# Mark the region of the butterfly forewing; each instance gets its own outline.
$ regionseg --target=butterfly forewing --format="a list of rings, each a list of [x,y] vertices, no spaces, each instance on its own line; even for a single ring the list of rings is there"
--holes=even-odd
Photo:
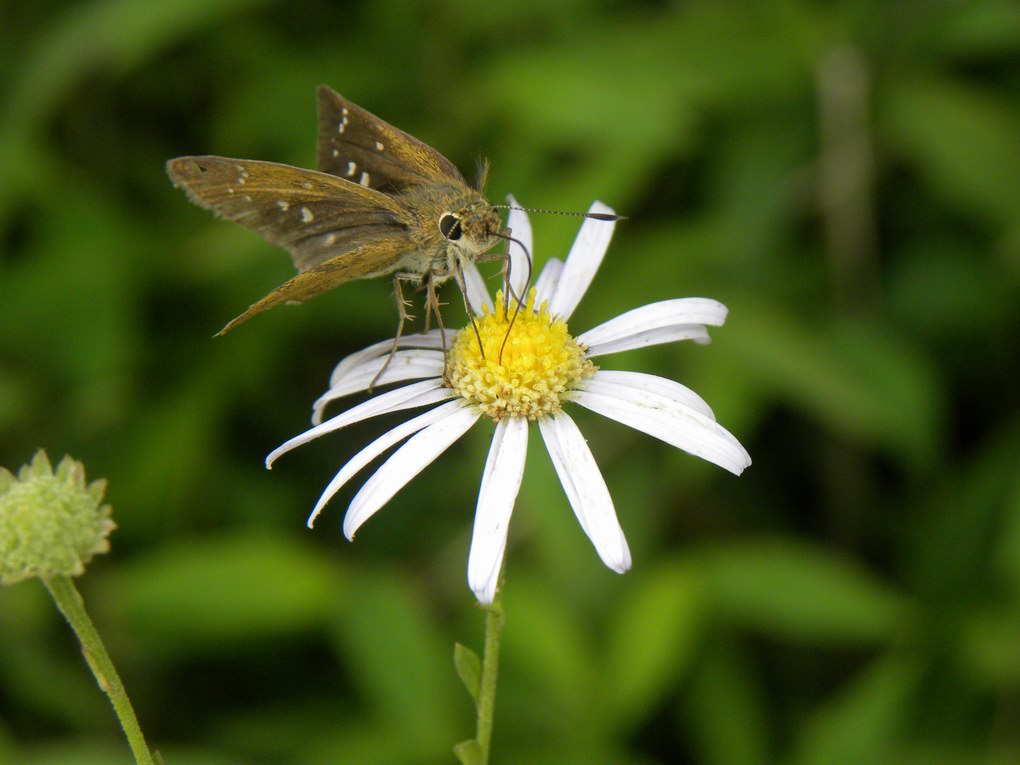
[[[317,166],[320,171],[389,193],[395,193],[412,186],[431,184],[468,184],[453,163],[432,148],[344,98],[323,84],[318,90],[319,125]]]
[[[400,208],[388,195],[327,174],[270,162],[204,156],[176,158],[167,163],[168,173],[175,184],[185,189],[192,201],[257,232],[270,242],[287,249],[299,271],[307,271],[368,244],[406,236]],[[359,274],[355,259],[349,264],[353,279],[370,273]]]

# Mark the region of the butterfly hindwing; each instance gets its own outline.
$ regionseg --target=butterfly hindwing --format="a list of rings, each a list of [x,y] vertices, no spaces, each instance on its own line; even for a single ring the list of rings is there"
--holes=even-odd
[[[400,207],[386,194],[328,174],[270,162],[201,156],[176,158],[167,162],[167,171],[176,186],[183,187],[193,202],[259,233],[268,241],[287,250],[299,271],[305,272],[371,243],[391,240],[406,241],[406,228]],[[354,273],[347,280],[370,275],[358,273],[357,259],[353,259],[350,268]]]
[[[318,106],[319,114],[317,166],[320,171],[389,193],[395,193],[411,186],[427,184],[468,184],[453,163],[434,149],[344,98],[327,86],[321,85],[318,90]]]
[[[228,323],[218,334],[223,334],[255,315],[283,303],[301,302],[355,279],[385,274],[397,270],[405,243],[401,238],[391,238],[370,242],[301,273],[286,282],[252,305],[242,314]]]

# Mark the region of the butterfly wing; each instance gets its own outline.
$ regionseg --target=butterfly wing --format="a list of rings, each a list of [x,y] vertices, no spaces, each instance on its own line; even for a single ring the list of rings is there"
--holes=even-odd
[[[232,320],[217,334],[222,335],[253,316],[282,303],[302,302],[354,279],[387,273],[396,269],[401,254],[406,248],[406,242],[398,239],[384,239],[367,243],[297,275],[249,307],[244,313]]]
[[[320,171],[389,193],[395,193],[412,186],[427,184],[468,184],[452,162],[427,145],[349,101],[325,85],[318,87],[318,149],[317,166]]]
[[[304,272],[369,243],[397,238],[406,241],[406,226],[399,206],[392,198],[378,191],[323,173],[270,162],[203,156],[177,158],[167,162],[167,172],[174,184],[184,189],[192,202],[257,232],[268,241],[287,250],[298,270]],[[352,261],[350,280],[363,277]]]
[[[382,193],[326,174],[274,163],[208,156],[178,158],[167,162],[167,171],[175,185],[184,188],[192,202],[259,233],[268,241],[287,250],[300,273],[256,303],[224,327],[220,335],[257,314],[283,302],[300,302],[352,280],[390,273],[400,268],[408,247],[407,228],[402,210],[392,198]]]

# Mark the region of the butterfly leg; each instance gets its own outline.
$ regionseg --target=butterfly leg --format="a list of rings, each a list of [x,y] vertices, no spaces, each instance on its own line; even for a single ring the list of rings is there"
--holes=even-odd
[[[504,312],[504,316],[508,313],[510,297],[514,291],[511,281],[512,259],[509,252],[509,244],[508,242],[503,263],[502,272],[503,276]]]
[[[510,229],[506,229],[501,237],[507,240],[507,248],[502,252],[492,253],[479,256],[474,260],[477,262],[498,260],[502,262],[503,295],[504,305],[504,312],[508,312],[510,295],[513,293],[515,298],[519,300],[513,290],[510,282],[511,264],[511,260],[509,251]]]
[[[368,392],[371,393],[376,383],[388,367],[392,360],[399,346],[405,324],[409,320],[414,320],[413,316],[407,313],[407,307],[411,303],[404,297],[401,283],[407,281],[419,282],[419,275],[408,273],[396,273],[393,281],[398,313],[398,326],[394,337],[393,344],[386,360],[373,377],[368,387]]]
[[[447,347],[445,337],[445,328],[442,318],[440,308],[440,303],[436,292],[435,281],[427,275],[425,279],[425,285],[427,289],[427,304],[426,315],[428,316],[430,312],[434,312],[437,324],[440,330],[441,342],[443,354],[443,372],[442,376],[445,382],[447,375]]]
[[[509,248],[502,252],[490,253],[487,255],[480,255],[474,259],[474,262],[479,263],[483,261],[494,260],[503,260],[502,274],[503,278],[503,309],[505,313],[510,308],[510,296],[514,289],[510,285],[510,253]]]
[[[532,261],[530,253],[521,241],[513,238],[511,229],[507,228],[500,236],[508,242],[506,251],[497,255],[485,257],[479,259],[504,259],[503,273],[504,285],[503,301],[504,315],[509,315],[508,326],[501,345],[497,361],[502,364],[502,355],[517,317],[524,304],[532,279]],[[509,251],[510,243],[516,242],[524,253],[527,269],[522,294],[518,294],[513,288],[511,281],[512,260]],[[515,309],[511,316],[509,312],[511,294],[516,304]]]
[[[475,319],[475,314],[469,301],[466,284],[461,264],[457,262],[454,268],[453,274],[462,295],[467,315],[477,339],[481,358],[485,358],[484,346]]]

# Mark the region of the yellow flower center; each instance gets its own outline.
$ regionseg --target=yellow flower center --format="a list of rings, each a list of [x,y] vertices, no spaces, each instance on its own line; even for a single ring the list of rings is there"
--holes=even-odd
[[[532,421],[559,410],[571,391],[580,388],[583,380],[593,375],[597,368],[585,355],[586,350],[568,332],[565,322],[550,315],[545,302],[535,310],[535,290],[531,289],[526,305],[521,306],[511,327],[510,322],[518,305],[512,301],[508,311],[504,309],[502,292],[497,294],[495,312],[486,308],[483,316],[476,319],[477,335],[470,325],[459,331],[453,341],[447,357],[447,384],[495,421],[521,415]]]

